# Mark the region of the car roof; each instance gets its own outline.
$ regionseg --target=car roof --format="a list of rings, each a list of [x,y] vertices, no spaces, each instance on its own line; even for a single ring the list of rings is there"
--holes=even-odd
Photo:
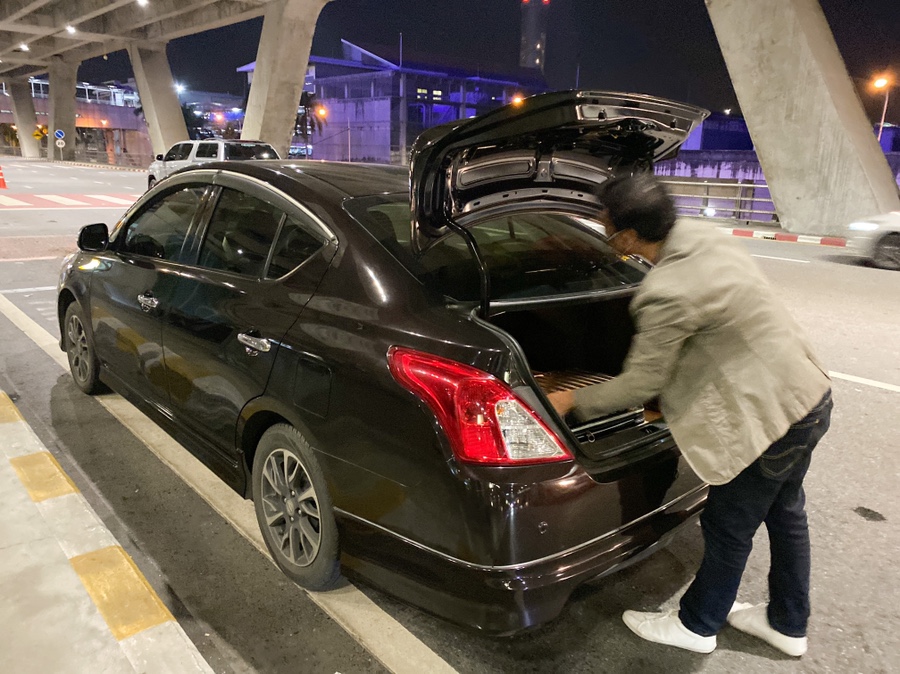
[[[250,176],[273,183],[286,177],[308,185],[309,181],[302,178],[312,178],[327,184],[350,197],[358,197],[376,194],[404,192],[409,193],[409,170],[405,167],[376,164],[299,160],[257,160],[248,162],[236,162],[203,164],[182,171],[220,169]]]

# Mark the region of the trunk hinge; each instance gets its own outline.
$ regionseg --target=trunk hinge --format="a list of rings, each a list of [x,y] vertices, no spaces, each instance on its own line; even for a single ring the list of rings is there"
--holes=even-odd
[[[459,234],[464,238],[471,253],[476,262],[479,271],[481,296],[479,310],[479,317],[487,319],[490,305],[490,277],[488,269],[476,240],[470,230],[455,223],[451,218],[447,218],[447,223],[448,227]]]

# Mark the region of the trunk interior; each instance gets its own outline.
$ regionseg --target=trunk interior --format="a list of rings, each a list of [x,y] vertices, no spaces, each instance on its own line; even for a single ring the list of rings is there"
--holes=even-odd
[[[544,393],[577,389],[607,380],[620,373],[634,334],[634,325],[628,310],[630,296],[618,297],[583,304],[509,311],[489,318],[490,323],[503,330],[516,340],[524,353],[536,382]],[[598,419],[578,420],[569,414],[565,420],[580,444],[581,449],[588,458],[600,460],[622,455],[637,446],[644,446],[663,429],[646,424],[642,407],[619,411]]]

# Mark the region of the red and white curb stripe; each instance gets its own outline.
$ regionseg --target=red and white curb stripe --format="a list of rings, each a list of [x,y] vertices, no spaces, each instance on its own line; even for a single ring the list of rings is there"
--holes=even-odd
[[[726,235],[730,235],[747,238],[799,243],[840,247],[846,247],[847,243],[846,239],[837,237],[805,235],[761,230],[753,230],[722,227],[718,227],[719,231]]]

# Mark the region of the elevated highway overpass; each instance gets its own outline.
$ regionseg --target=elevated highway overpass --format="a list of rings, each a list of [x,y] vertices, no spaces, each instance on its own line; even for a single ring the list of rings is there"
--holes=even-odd
[[[818,0],[706,0],[706,5],[784,229],[819,234],[838,234],[846,223],[876,213],[900,209],[896,185],[854,89]],[[5,0],[0,7],[0,77],[12,99],[18,129],[35,128],[35,111],[26,80],[29,76],[49,72],[49,127],[74,136],[75,120],[74,92],[78,65],[84,60],[117,50],[128,50],[155,154],[188,137],[165,50],[170,40],[259,16],[265,16],[242,136],[268,141],[285,154],[289,145],[317,18],[329,0]],[[38,144],[27,134],[19,134],[23,157],[39,157]],[[74,148],[67,145],[62,158],[71,160]]]

